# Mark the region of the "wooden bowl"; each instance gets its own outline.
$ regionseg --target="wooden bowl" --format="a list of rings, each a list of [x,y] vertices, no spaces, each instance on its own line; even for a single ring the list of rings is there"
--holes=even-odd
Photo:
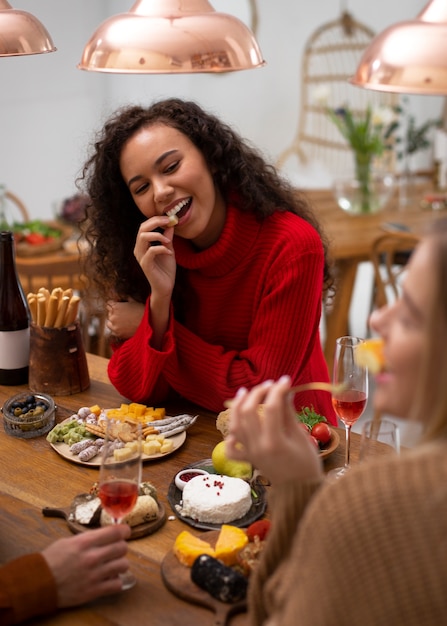
[[[18,256],[27,257],[42,255],[57,251],[62,248],[64,243],[72,234],[73,230],[71,226],[55,221],[44,221],[44,223],[61,232],[60,237],[52,239],[53,240],[40,244],[30,244],[25,241],[18,241],[16,244],[16,253]]]
[[[337,430],[331,427],[329,427],[331,431],[331,439],[328,444],[325,445],[320,451],[320,458],[326,458],[336,450],[339,445],[340,441],[340,436]]]

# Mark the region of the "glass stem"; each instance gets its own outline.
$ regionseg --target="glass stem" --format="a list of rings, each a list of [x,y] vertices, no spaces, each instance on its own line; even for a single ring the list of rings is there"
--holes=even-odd
[[[345,468],[349,468],[350,464],[350,449],[351,429],[351,425],[345,425],[346,440],[345,453]]]

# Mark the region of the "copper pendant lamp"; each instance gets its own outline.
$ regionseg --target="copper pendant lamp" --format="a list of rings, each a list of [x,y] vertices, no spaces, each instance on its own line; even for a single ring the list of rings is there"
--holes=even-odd
[[[111,17],[99,26],[85,47],[78,68],[85,70],[101,72],[138,74],[143,73],[176,73],[225,72],[255,68],[265,64],[257,43],[251,31],[239,20],[233,16],[216,12],[207,0],[138,0],[128,12]]]
[[[27,12],[13,9],[9,3],[5,0],[0,0],[0,56],[14,56],[38,54],[55,51],[56,49],[48,32],[41,22],[31,14]]]
[[[352,84],[375,90],[399,93],[438,95],[447,94],[447,4],[445,0],[431,0],[416,19],[402,22],[390,27],[376,37],[364,52],[354,76],[350,81]]]

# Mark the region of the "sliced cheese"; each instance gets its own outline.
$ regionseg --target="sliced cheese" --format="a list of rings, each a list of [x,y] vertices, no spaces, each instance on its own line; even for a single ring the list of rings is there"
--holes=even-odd
[[[205,554],[212,556],[215,554],[214,550],[209,543],[193,535],[188,531],[182,531],[177,537],[174,544],[173,551],[176,556],[181,563],[189,567],[191,567],[198,556]]]

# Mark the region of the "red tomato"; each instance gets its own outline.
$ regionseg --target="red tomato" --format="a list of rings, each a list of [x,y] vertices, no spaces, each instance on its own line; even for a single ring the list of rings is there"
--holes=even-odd
[[[266,519],[262,519],[264,520],[259,520],[253,523],[247,528],[246,533],[250,541],[254,541],[255,536],[258,536],[259,540],[263,541],[267,535],[269,531],[271,526],[271,522]]]
[[[324,445],[330,442],[331,438],[331,431],[328,425],[324,422],[319,422],[313,426],[311,431],[311,435],[317,439],[320,444]]]
[[[25,236],[25,238],[26,242],[32,245],[39,245],[45,243],[48,239],[43,235],[39,233],[31,233]]]
[[[310,435],[310,439],[315,446],[318,451],[320,448],[320,444],[317,438],[312,435]]]

